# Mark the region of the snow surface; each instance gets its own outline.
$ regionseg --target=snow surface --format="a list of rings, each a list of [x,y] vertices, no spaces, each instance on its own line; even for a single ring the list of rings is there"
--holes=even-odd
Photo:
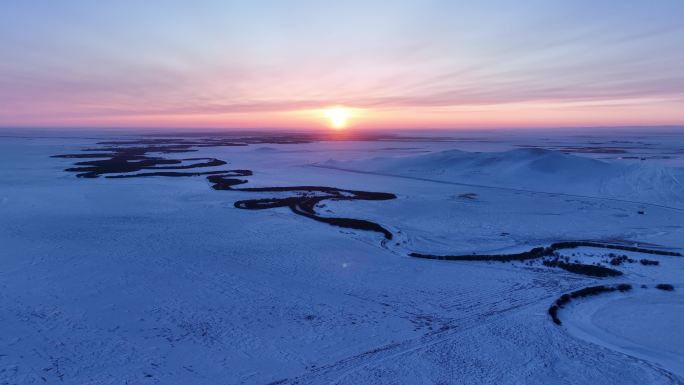
[[[622,199],[684,208],[684,173],[681,168],[649,163],[623,164],[588,158],[540,148],[526,148],[499,152],[467,152],[459,150],[449,150],[428,154],[389,158],[379,157],[364,160],[342,161],[331,160],[324,162],[321,166],[391,175],[397,175],[469,184],[477,184],[498,187]]]
[[[634,133],[578,136],[517,134],[453,133],[453,140],[337,141],[290,145],[273,144],[238,147],[201,148],[193,157],[215,157],[229,162],[229,168],[254,170],[248,186],[316,185],[395,193],[397,200],[333,202],[318,210],[325,215],[369,219],[389,228],[396,239],[383,245],[378,234],[334,227],[292,214],[287,208],[253,211],[233,208],[235,200],[259,198],[259,193],[212,190],[205,178],[78,179],[65,171],[74,161],[49,157],[90,148],[106,134],[0,137],[0,384],[264,384],[273,382],[309,384],[683,384],[681,329],[684,257],[644,256],[661,262],[659,266],[623,265],[623,277],[597,279],[535,264],[433,261],[407,257],[408,252],[442,253],[509,252],[570,239],[617,240],[682,251],[684,247],[684,217],[680,171],[684,137],[677,131],[669,135]],[[560,311],[564,326],[552,324],[546,309],[561,294],[587,286],[624,282],[638,285],[632,294],[589,298]],[[567,146],[584,147],[596,142],[623,148],[626,153],[560,153]],[[567,254],[587,262],[604,260],[606,252],[583,247]],[[671,283],[677,288],[672,293],[653,289],[655,283]],[[517,149],[521,145],[533,145],[554,150]]]
[[[681,316],[684,312],[684,296],[652,289],[648,290],[636,289],[636,293],[626,295],[614,295],[583,302],[569,309],[563,316],[568,319],[567,325],[569,332],[596,344],[651,362],[680,376],[684,376],[684,330],[681,326]]]

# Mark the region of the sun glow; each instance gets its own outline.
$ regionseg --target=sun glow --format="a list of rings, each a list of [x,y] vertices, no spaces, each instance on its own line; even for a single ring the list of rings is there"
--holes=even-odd
[[[344,129],[347,125],[347,121],[350,115],[348,110],[344,108],[340,107],[336,107],[325,110],[325,114],[330,121],[330,125],[332,129],[339,130]]]

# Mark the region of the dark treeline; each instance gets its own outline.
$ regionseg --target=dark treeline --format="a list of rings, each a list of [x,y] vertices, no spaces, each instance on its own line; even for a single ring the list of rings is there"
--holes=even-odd
[[[551,317],[554,323],[558,325],[562,324],[557,312],[574,299],[587,297],[616,291],[623,292],[630,291],[633,287],[629,284],[617,284],[619,285],[609,286],[602,285],[589,287],[577,290],[567,294],[560,296],[548,310],[548,313]]]
[[[201,158],[169,159],[162,156],[148,154],[168,154],[196,152],[198,147],[223,147],[246,146],[250,144],[263,143],[301,143],[301,141],[290,141],[285,137],[269,142],[265,138],[255,137],[236,137],[231,139],[219,138],[211,138],[190,140],[182,139],[148,139],[99,142],[100,148],[88,148],[77,154],[54,155],[53,158],[82,159],[95,159],[75,163],[76,167],[66,169],[65,171],[78,173],[76,177],[87,178],[96,178],[103,175],[109,178],[158,176],[167,176],[176,177],[202,175],[197,173],[178,173],[170,171],[139,174],[130,174],[145,170],[173,170],[190,169],[222,166],[228,164],[224,161],[213,158]],[[106,176],[108,174],[126,174],[130,175]],[[182,164],[187,161],[194,162],[190,164]]]
[[[252,188],[236,188],[236,186],[246,183],[247,181],[235,178],[227,178],[221,175],[207,177],[209,181],[213,184],[213,188],[219,190],[231,190],[255,192],[293,192],[299,195],[282,198],[271,198],[237,201],[234,205],[238,208],[254,210],[267,209],[278,207],[288,207],[294,213],[321,222],[340,227],[379,232],[387,239],[393,239],[392,233],[380,225],[370,221],[348,218],[325,217],[318,214],[315,209],[317,205],[326,200],[342,201],[347,200],[388,200],[397,198],[394,194],[378,192],[369,192],[353,190],[348,190],[319,186],[266,187]]]
[[[657,284],[656,287],[657,289],[665,291],[674,291],[674,286],[670,284]]]
[[[75,163],[76,167],[68,168],[64,171],[77,173],[78,178],[96,178],[102,176],[109,178],[170,177],[206,176],[213,189],[252,192],[270,192],[293,193],[294,195],[281,198],[269,198],[238,201],[233,205],[237,208],[254,210],[287,207],[294,213],[317,221],[340,227],[381,233],[387,239],[392,239],[392,233],[377,223],[361,219],[324,217],[316,212],[316,206],[326,200],[345,201],[364,200],[387,200],[396,198],[395,194],[341,189],[321,186],[265,187],[251,188],[237,188],[236,186],[246,184],[248,180],[239,178],[253,175],[251,170],[174,171],[225,166],[227,162],[213,158],[201,158],[169,159],[162,156],[149,154],[169,154],[193,152],[199,147],[243,146],[259,143],[282,144],[308,143],[308,137],[274,135],[262,137],[195,139],[150,139],[123,141],[100,142],[104,147],[97,149],[84,149],[85,153],[58,155],[53,157],[82,160]],[[193,162],[188,165],[183,162]]]
[[[454,255],[434,255],[418,253],[409,253],[411,257],[430,259],[464,261],[496,261],[505,262],[529,260],[553,256],[556,251],[581,247],[588,247],[628,251],[657,255],[674,256],[682,256],[681,253],[669,251],[649,249],[632,246],[628,246],[595,242],[581,241],[567,241],[554,243],[547,247],[537,247],[525,252],[509,254],[502,254],[484,255],[476,254]]]
[[[556,259],[554,260],[544,260],[543,265],[550,267],[557,267],[573,273],[602,278],[605,277],[614,277],[623,275],[623,273],[614,269],[601,266],[576,263],[569,263]]]
[[[152,153],[166,154],[175,153],[182,153],[196,151],[192,146],[182,146],[174,145],[172,146],[113,147],[102,148],[99,152],[59,155],[52,156],[58,158],[84,159],[91,158],[96,160],[79,161],[74,164],[79,167],[66,168],[65,171],[77,173],[76,177],[85,178],[96,178],[102,176],[109,178],[158,176],[171,176],[175,177],[201,175],[197,172],[174,172],[168,170],[185,170],[210,167],[226,166],[227,162],[213,158],[202,158],[168,159],[161,156],[152,156],[147,154]],[[137,173],[145,170],[156,170],[149,173]],[[185,162],[194,162],[189,164],[182,164]],[[124,174],[122,175],[107,175],[109,174]],[[95,151],[89,149],[85,151]]]
[[[409,256],[417,258],[456,261],[493,261],[504,262],[533,260],[542,258],[553,257],[554,259],[542,261],[545,266],[563,269],[570,272],[595,277],[614,277],[624,274],[617,270],[597,265],[590,265],[559,260],[558,250],[571,249],[582,247],[588,247],[636,252],[656,255],[677,256],[683,256],[677,252],[642,248],[633,246],[628,246],[586,241],[567,241],[554,243],[547,247],[537,247],[521,253],[505,254],[491,254],[439,255],[424,254],[412,252]],[[625,256],[620,257],[614,256],[611,260],[611,265],[619,265],[625,261],[635,262]],[[642,259],[640,264],[647,265],[659,265],[658,261]]]

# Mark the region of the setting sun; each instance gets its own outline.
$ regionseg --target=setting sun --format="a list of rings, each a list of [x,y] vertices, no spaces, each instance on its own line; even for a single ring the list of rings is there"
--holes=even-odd
[[[349,111],[340,107],[332,108],[325,111],[326,116],[329,118],[331,127],[336,130],[343,129],[347,126],[347,121],[349,117]]]

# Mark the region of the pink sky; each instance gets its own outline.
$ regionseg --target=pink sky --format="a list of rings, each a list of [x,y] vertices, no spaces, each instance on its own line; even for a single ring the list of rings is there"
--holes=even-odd
[[[69,0],[61,1],[10,2],[0,15],[0,127],[130,127],[283,128],[313,129],[330,127],[324,110],[337,105],[349,109],[349,128],[437,128],[683,125],[684,87],[684,28],[678,15],[684,14],[684,2],[664,0],[656,3],[631,0],[601,4],[587,0],[549,4],[540,0],[518,2],[494,1],[476,5],[466,1],[385,1],[311,2],[207,2],[200,6],[172,1],[162,7],[128,0],[110,3]]]

